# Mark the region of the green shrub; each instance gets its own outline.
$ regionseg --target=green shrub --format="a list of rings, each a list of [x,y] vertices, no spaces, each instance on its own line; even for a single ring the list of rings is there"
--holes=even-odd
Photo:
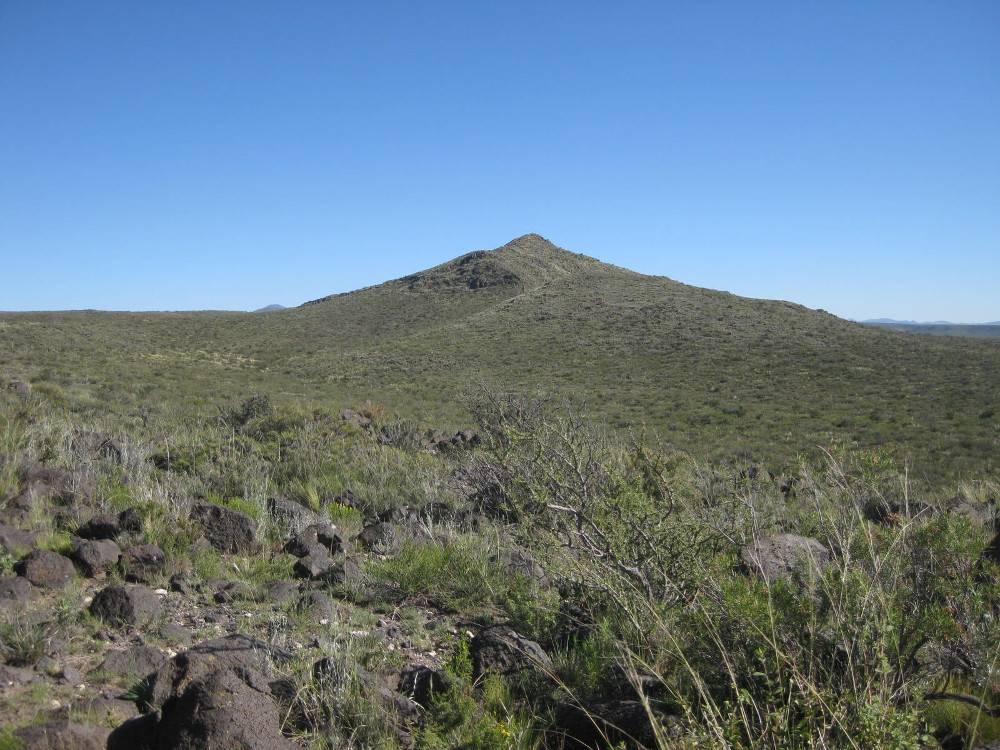
[[[37,623],[26,620],[16,614],[5,614],[0,620],[0,651],[5,662],[17,667],[26,667],[33,666],[48,652],[53,634],[52,626],[47,623]]]
[[[425,597],[447,608],[461,610],[501,599],[508,581],[480,545],[468,540],[445,543],[429,540],[424,542],[406,542],[398,553],[384,560],[376,560],[369,563],[367,572],[373,582],[391,585],[405,597]]]

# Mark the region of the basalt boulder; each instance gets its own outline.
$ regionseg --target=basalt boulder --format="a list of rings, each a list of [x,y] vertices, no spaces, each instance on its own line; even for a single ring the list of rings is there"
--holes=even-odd
[[[221,552],[230,554],[255,551],[257,547],[257,523],[249,514],[223,506],[207,502],[196,502],[192,507],[190,518],[201,524],[204,535],[214,548]]]

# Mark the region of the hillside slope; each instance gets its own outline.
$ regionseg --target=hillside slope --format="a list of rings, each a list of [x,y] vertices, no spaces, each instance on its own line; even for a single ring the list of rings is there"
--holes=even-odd
[[[453,425],[465,420],[461,398],[479,383],[545,392],[587,402],[589,411],[615,428],[650,428],[681,447],[760,460],[792,460],[796,453],[839,444],[898,444],[901,453],[919,459],[922,472],[955,473],[995,463],[1000,437],[1000,342],[902,334],[847,321],[788,302],[749,299],[636,273],[558,248],[537,235],[527,235],[493,251],[476,251],[438,266],[379,285],[264,314],[216,313],[92,313],[3,314],[0,318],[0,375],[58,387],[60,396],[85,406],[112,400],[131,410],[159,403],[194,409],[249,390],[265,390],[280,399],[304,398],[346,405],[377,400],[414,418]]]

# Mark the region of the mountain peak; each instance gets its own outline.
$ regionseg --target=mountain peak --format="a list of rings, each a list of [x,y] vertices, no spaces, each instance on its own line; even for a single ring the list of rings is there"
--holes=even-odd
[[[474,290],[503,286],[535,288],[555,278],[599,262],[593,259],[564,250],[538,234],[530,233],[521,236],[498,248],[471,252],[433,268],[403,277],[400,281],[408,285],[411,290],[433,288],[463,288]]]
[[[584,270],[613,269],[617,272],[621,270],[590,257],[565,250],[537,233],[528,233],[492,250],[477,250],[458,257],[437,266],[402,277],[378,286],[393,286],[404,285],[409,291],[451,291],[493,289],[504,287],[510,288],[512,294],[539,287],[555,279]],[[325,301],[343,295],[332,295],[304,303],[308,305]]]

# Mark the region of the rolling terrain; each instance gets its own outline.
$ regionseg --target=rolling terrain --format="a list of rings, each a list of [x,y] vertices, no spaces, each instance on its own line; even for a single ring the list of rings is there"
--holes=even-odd
[[[1000,736],[996,643],[1000,637],[1000,485],[996,478],[999,341],[889,332],[784,302],[747,299],[616,268],[528,235],[493,251],[481,251],[366,289],[264,313],[0,313],[0,747],[98,747],[113,750],[177,745],[224,750],[240,745],[291,750],[512,750],[914,748],[994,747]]]
[[[320,299],[298,307],[267,312],[114,313],[110,312],[0,313],[0,371],[6,379],[23,379],[82,410],[114,403],[124,412],[159,409],[196,411],[235,394],[263,391],[280,401],[303,398],[336,406],[378,401],[409,417],[455,427],[467,419],[462,400],[479,382],[586,402],[587,411],[613,428],[654,430],[664,441],[717,456],[788,462],[797,454],[836,444],[894,445],[929,474],[962,472],[994,465],[999,443],[1000,342],[903,334],[847,321],[788,302],[749,299],[630,271],[560,249],[538,235],[525,235],[496,250],[473,252],[439,266],[372,287]]]

